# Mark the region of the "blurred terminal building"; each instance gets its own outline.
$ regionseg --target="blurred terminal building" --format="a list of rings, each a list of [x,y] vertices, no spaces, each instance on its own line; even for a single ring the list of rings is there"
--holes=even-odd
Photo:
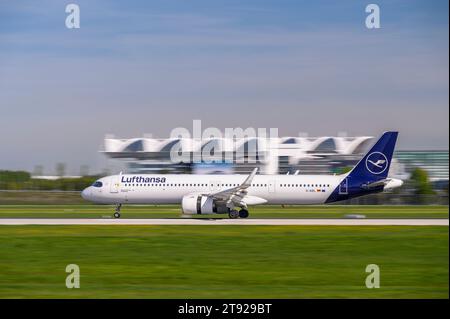
[[[344,168],[348,168],[356,164],[375,141],[373,137],[368,136],[352,137],[327,137],[286,137],[278,138],[210,139],[206,140],[184,139],[133,138],[127,139],[105,138],[102,153],[110,159],[120,160],[126,165],[128,173],[249,173],[255,167],[259,167],[262,174],[323,174],[342,173]],[[448,151],[396,151],[390,172],[390,176],[407,179],[414,168],[419,167],[428,171],[431,182],[439,183],[448,183],[448,169],[449,163]],[[178,157],[171,156],[171,152],[178,154],[183,154],[183,161]]]

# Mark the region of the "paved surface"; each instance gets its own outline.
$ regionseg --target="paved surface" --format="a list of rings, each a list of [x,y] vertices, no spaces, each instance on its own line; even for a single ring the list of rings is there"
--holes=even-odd
[[[342,225],[346,226],[357,225],[398,225],[421,226],[431,226],[435,225],[444,226],[449,226],[449,219],[234,219],[196,219],[192,218],[176,219],[41,219],[37,218],[33,219],[23,218],[14,219],[6,218],[0,220],[0,225]]]

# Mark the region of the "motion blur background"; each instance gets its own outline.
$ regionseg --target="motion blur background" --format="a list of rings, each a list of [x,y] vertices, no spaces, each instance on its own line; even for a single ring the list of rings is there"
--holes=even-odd
[[[260,172],[266,174],[342,174],[351,169],[375,141],[373,137],[331,137],[290,137],[278,138],[270,143],[264,138],[255,138],[230,141],[223,139],[210,139],[198,141],[171,138],[163,139],[144,138],[124,139],[106,138],[104,148],[100,151],[114,167],[122,172],[140,174],[249,174],[254,167],[259,167]],[[400,150],[395,152],[389,175],[406,181],[405,186],[395,191],[351,200],[349,204],[448,204],[449,183],[448,178],[448,150]],[[60,163],[55,167],[56,175],[45,175],[42,166],[36,166],[32,173],[24,171],[0,171],[0,184],[1,188],[0,203],[19,203],[25,200],[29,202],[40,203],[57,202],[62,200],[66,203],[80,201],[78,192],[92,183],[99,177],[113,173],[107,168],[100,174],[89,175],[89,166],[82,165],[78,176],[66,175],[66,164]],[[190,161],[174,162],[171,154],[174,150],[186,152]],[[203,160],[199,164],[192,161],[196,155]]]

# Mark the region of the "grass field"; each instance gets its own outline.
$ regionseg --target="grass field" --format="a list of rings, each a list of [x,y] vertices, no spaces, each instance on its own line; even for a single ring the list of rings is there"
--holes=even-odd
[[[448,298],[449,249],[448,227],[368,226],[358,227],[326,226],[139,226],[0,226],[0,298],[73,298],[77,297],[90,298],[339,298]],[[67,289],[65,285],[65,266],[71,263],[79,264],[81,274],[81,289]],[[381,289],[367,289],[365,285],[365,266],[373,263],[379,265],[381,272]]]
[[[367,205],[361,206],[342,205],[314,206],[288,206],[286,207],[265,205],[267,206],[256,206],[250,208],[250,218],[342,218],[348,214],[360,214],[364,215],[368,218],[449,218],[449,210],[448,206],[385,206],[377,205],[371,206]],[[48,218],[111,218],[114,210],[113,206],[109,205],[0,205],[0,218],[19,218],[23,217]],[[177,218],[181,216],[181,210],[179,205],[147,206],[131,206],[125,205],[122,209],[122,218]],[[228,218],[228,215],[209,215],[201,216],[195,215],[196,218],[200,217],[215,218]]]

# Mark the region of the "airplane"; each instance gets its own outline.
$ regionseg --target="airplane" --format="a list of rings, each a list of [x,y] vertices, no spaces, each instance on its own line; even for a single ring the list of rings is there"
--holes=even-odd
[[[296,205],[301,204],[327,204],[396,188],[403,184],[402,180],[387,177],[389,170],[397,138],[399,132],[385,132],[375,144],[350,172],[338,175],[304,175],[300,174],[288,175],[257,175],[257,167],[248,175],[216,175],[156,174],[120,174],[101,178],[82,191],[81,196],[86,200],[96,203],[115,205],[114,218],[120,218],[120,210],[123,204],[181,204],[182,213],[188,215],[219,214],[227,214],[231,219],[249,217],[248,206],[264,204]]]

